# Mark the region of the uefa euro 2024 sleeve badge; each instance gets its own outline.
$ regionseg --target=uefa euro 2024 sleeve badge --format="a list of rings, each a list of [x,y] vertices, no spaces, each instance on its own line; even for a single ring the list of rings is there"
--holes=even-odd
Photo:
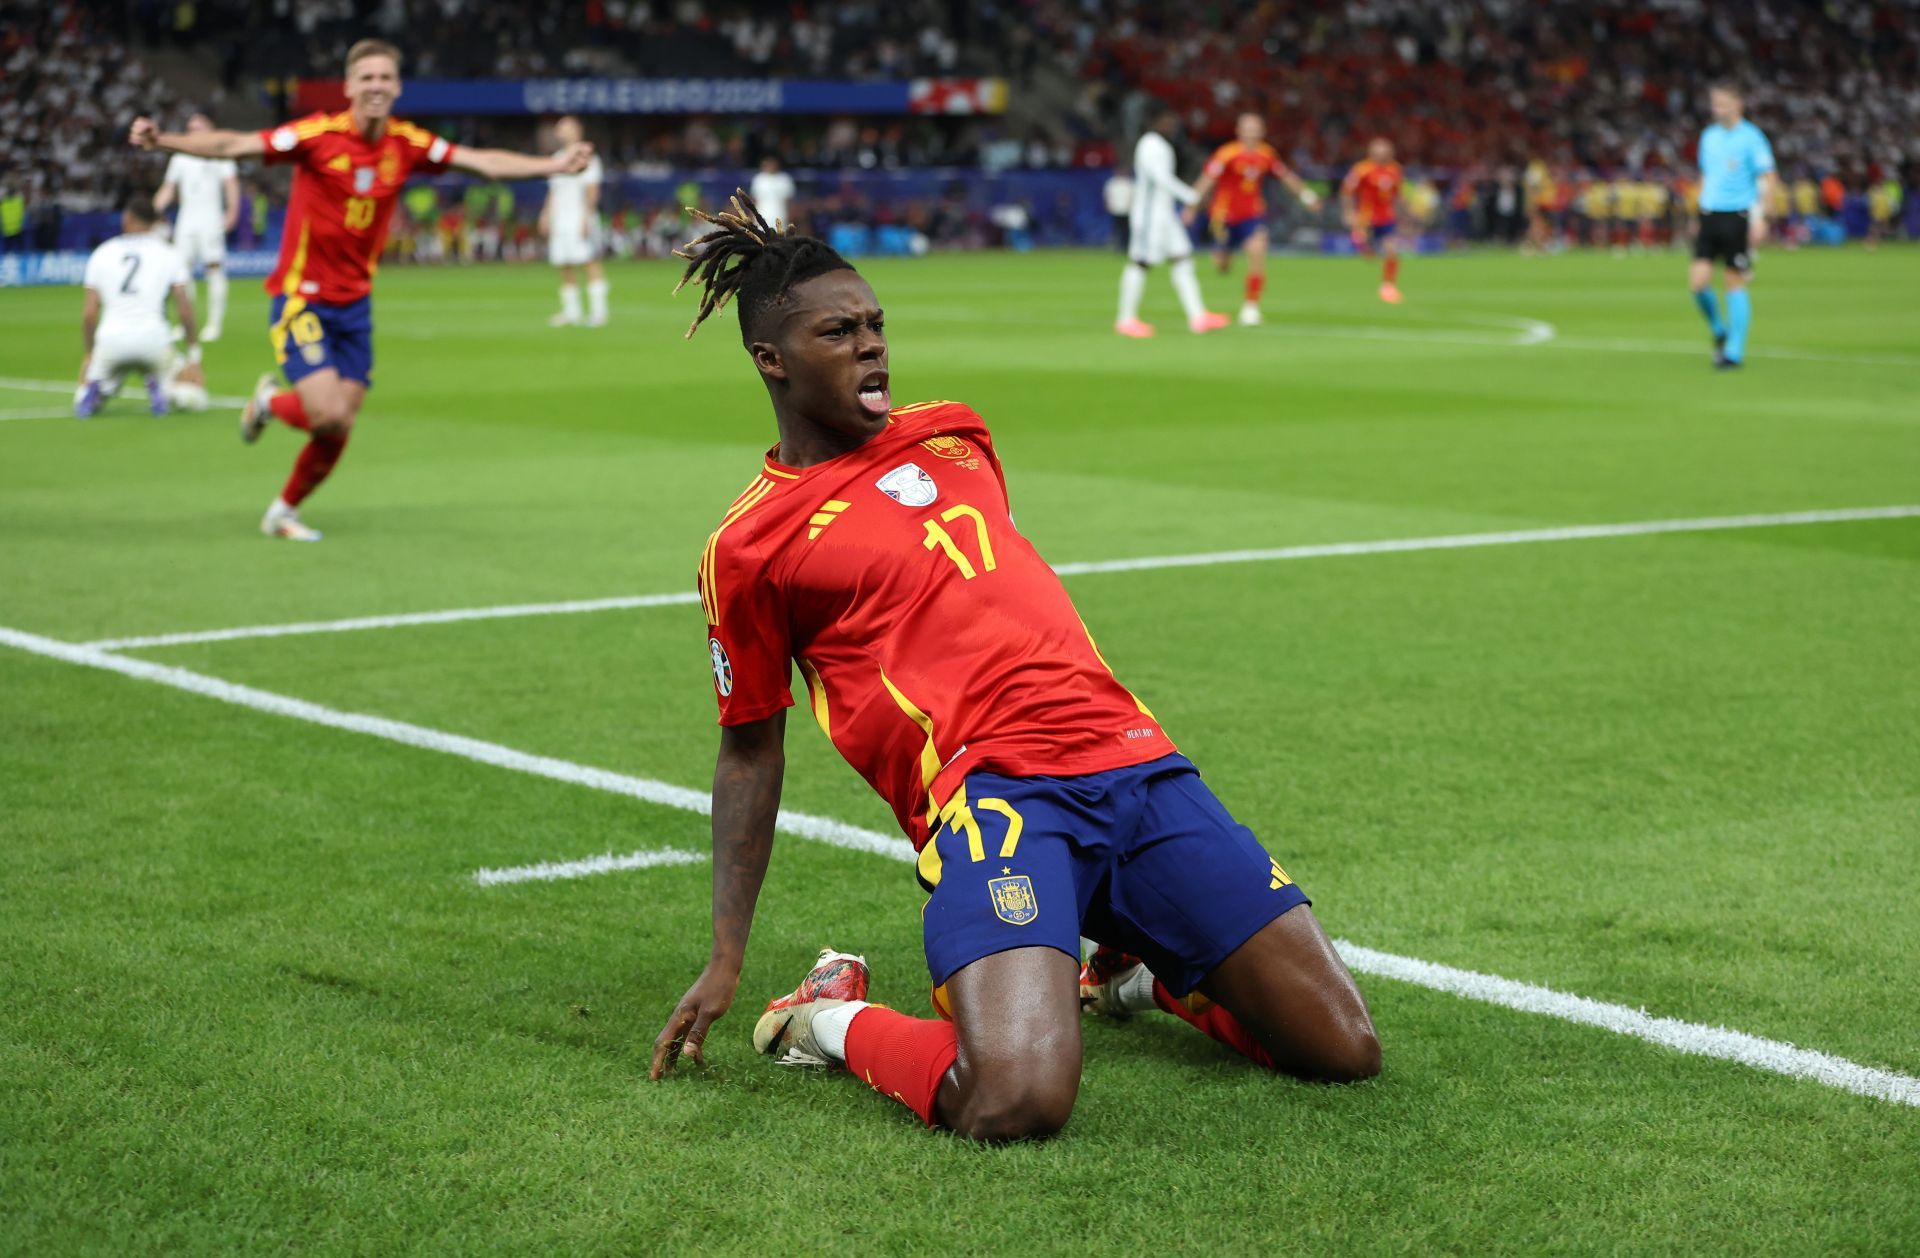
[[[894,501],[911,508],[923,507],[932,504],[937,498],[938,490],[933,478],[915,463],[910,462],[894,469],[883,476],[876,483],[876,487]]]
[[[1038,917],[1037,899],[1030,878],[1024,875],[989,879],[988,888],[996,916],[1007,923],[1018,926],[1029,924]]]
[[[710,637],[709,642],[710,654],[716,687],[720,696],[724,698],[730,696],[734,685],[734,674],[727,652],[717,638]]]

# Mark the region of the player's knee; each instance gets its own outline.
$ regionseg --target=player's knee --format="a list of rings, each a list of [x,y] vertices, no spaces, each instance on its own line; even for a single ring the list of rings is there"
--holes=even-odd
[[[1008,1080],[1005,1084],[976,1091],[957,1130],[968,1138],[985,1143],[1045,1140],[1059,1133],[1069,1122],[1077,1088],[1031,1080]]]
[[[1378,1076],[1382,1067],[1382,1053],[1377,1035],[1370,1024],[1347,1028],[1322,1046],[1316,1055],[1315,1074],[1320,1081],[1335,1084],[1355,1083]]]
[[[305,407],[315,433],[343,439],[350,433],[354,419],[354,407],[346,398],[335,395],[324,395],[318,399],[306,402]]]

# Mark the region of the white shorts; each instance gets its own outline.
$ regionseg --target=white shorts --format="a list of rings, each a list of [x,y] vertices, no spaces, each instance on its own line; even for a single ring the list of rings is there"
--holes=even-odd
[[[90,382],[104,382],[132,370],[160,373],[167,369],[173,352],[172,342],[165,327],[119,329],[104,325],[98,330],[86,378]]]
[[[601,234],[597,226],[590,225],[584,237],[580,232],[577,224],[555,226],[548,240],[548,255],[550,264],[556,266],[582,265],[599,259],[602,249]]]
[[[1148,205],[1138,206],[1130,219],[1129,259],[1142,265],[1153,266],[1190,257],[1193,251],[1190,233],[1180,217],[1180,207]]]
[[[183,221],[176,224],[173,243],[190,268],[210,263],[223,264],[226,256],[226,236],[222,222],[200,223]]]

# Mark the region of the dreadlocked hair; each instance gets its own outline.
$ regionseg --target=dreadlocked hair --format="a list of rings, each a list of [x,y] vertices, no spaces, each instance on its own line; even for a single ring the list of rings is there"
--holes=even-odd
[[[704,321],[736,297],[743,344],[752,347],[751,331],[767,307],[782,303],[793,286],[830,271],[854,268],[839,254],[818,238],[795,233],[791,227],[768,223],[746,191],[738,188],[729,201],[730,208],[714,215],[689,206],[689,214],[715,228],[673,253],[689,263],[673,293],[696,280],[704,287],[701,304],[685,335],[689,340]]]

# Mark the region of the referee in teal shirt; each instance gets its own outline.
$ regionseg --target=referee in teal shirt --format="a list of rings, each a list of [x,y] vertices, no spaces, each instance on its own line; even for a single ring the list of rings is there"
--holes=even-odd
[[[1714,362],[1717,369],[1738,369],[1743,363],[1751,317],[1749,286],[1753,270],[1753,251],[1766,235],[1766,203],[1773,187],[1775,163],[1769,142],[1756,125],[1743,119],[1743,99],[1737,88],[1721,82],[1710,89],[1710,107],[1714,121],[1701,133],[1697,162],[1701,173],[1700,218],[1689,276],[1690,288],[1711,329],[1715,345]],[[1725,314],[1712,287],[1712,267],[1716,261],[1725,266]]]

